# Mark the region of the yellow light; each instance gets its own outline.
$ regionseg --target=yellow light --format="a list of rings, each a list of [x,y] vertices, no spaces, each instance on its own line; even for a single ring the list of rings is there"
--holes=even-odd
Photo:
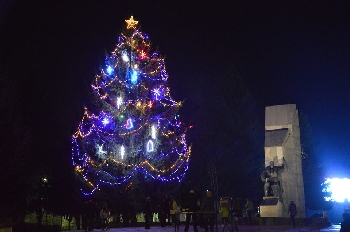
[[[134,28],[132,29],[136,28],[136,26],[138,23],[138,21],[135,21],[132,15],[130,18],[130,19],[124,21],[127,23],[127,29]]]

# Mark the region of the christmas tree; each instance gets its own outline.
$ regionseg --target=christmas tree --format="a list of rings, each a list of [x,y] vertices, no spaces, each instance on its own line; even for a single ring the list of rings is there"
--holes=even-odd
[[[89,189],[88,193],[93,193],[102,184],[118,185],[130,181],[137,173],[141,173],[144,178],[167,182],[172,181],[181,182],[188,168],[191,150],[186,143],[186,130],[179,118],[178,111],[182,103],[172,99],[167,83],[168,75],[165,68],[164,59],[156,52],[152,52],[151,44],[148,36],[139,30],[137,21],[131,16],[126,22],[126,27],[120,35],[115,49],[105,58],[105,65],[95,78],[91,86],[98,99],[99,104],[94,114],[85,107],[85,112],[76,132],[72,137],[72,162],[76,171],[86,182]]]

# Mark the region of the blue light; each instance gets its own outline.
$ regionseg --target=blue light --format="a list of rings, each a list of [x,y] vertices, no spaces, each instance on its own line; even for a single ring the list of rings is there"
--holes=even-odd
[[[324,189],[324,191],[329,192],[331,192],[331,197],[326,199],[327,200],[332,200],[338,202],[344,202],[344,199],[350,199],[350,179],[344,178],[343,179],[337,178],[327,178],[325,182],[327,184],[329,184],[327,189]]]
[[[110,76],[113,72],[115,70],[110,66],[108,66],[107,68],[107,72]]]
[[[132,70],[130,79],[132,84],[136,84],[138,80],[138,72],[136,70]]]

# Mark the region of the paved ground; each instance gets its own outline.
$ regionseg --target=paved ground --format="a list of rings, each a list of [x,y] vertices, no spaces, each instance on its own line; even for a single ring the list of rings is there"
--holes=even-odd
[[[239,225],[238,228],[239,232],[243,231],[244,232],[256,232],[254,231],[262,232],[318,232],[316,231],[325,232],[330,231],[335,232],[340,230],[340,226],[338,225],[334,225],[327,228],[317,229],[318,228],[304,227],[281,226],[247,226]],[[147,230],[142,227],[136,227],[116,228],[112,228],[108,231],[111,232],[175,232],[174,228],[172,227],[165,227],[153,226],[155,227],[151,227],[151,229]],[[184,226],[180,226],[179,232],[184,232]],[[84,230],[72,230],[68,232],[81,232]],[[222,232],[222,227],[218,225],[218,232]],[[204,232],[204,228],[199,228],[199,232]],[[103,231],[100,229],[96,229],[93,231],[98,232]],[[193,232],[193,228],[190,228],[189,232]]]

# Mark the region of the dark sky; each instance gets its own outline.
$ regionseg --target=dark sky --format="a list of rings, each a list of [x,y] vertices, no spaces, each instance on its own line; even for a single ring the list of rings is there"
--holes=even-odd
[[[119,1],[113,0],[107,1],[30,1],[0,0],[0,20],[1,52],[4,65],[12,70],[16,69],[20,72],[28,72],[21,81],[35,83],[34,93],[42,89],[48,90],[44,97],[59,109],[56,116],[63,122],[79,120],[82,114],[82,103],[89,85],[103,62],[105,49],[108,53],[113,49],[125,20],[132,14],[141,23],[141,30],[149,35],[154,48],[158,48],[161,55],[165,56],[172,94],[176,100],[191,98],[193,91],[204,82],[215,82],[231,63],[235,63],[241,72],[245,82],[257,101],[258,113],[263,127],[265,107],[270,105],[295,103],[300,112],[307,115],[313,129],[315,140],[319,142],[318,153],[327,166],[329,177],[350,177],[350,29],[350,8],[346,1],[175,1]],[[77,125],[68,125],[73,128]],[[205,90],[210,94],[210,89]]]

